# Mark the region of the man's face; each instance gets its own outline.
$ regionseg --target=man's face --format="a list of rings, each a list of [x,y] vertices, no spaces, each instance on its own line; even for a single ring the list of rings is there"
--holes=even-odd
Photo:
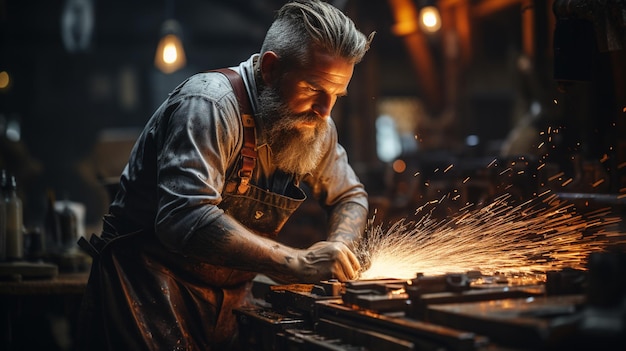
[[[311,56],[311,62],[308,66],[290,70],[275,79],[273,84],[262,89],[260,93],[260,112],[268,128],[269,142],[272,152],[274,161],[279,169],[291,173],[304,174],[313,170],[317,165],[322,155],[324,137],[328,130],[330,113],[338,97],[346,95],[347,87],[352,76],[354,64],[344,59],[316,52]]]

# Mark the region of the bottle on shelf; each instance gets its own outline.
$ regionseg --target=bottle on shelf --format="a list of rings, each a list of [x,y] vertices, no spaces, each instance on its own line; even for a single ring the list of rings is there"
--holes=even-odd
[[[6,261],[6,239],[7,217],[5,195],[5,190],[4,192],[5,184],[8,182],[6,170],[2,170],[0,176],[0,262]]]
[[[18,261],[23,259],[23,213],[22,202],[17,193],[17,184],[15,176],[9,176],[3,187],[4,197],[4,201],[6,209],[6,258],[11,261]]]

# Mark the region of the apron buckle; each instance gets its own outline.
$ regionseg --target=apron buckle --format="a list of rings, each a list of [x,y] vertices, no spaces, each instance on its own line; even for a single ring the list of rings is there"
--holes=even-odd
[[[243,194],[249,189],[250,185],[249,186],[250,177],[242,176],[239,178],[241,179],[239,184],[237,190],[239,194]]]

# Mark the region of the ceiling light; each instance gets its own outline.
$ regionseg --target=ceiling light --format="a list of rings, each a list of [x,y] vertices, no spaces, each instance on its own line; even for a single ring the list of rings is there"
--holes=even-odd
[[[164,21],[162,28],[161,39],[158,44],[155,57],[155,66],[161,71],[166,74],[172,73],[184,67],[186,63],[186,57],[181,38],[182,32],[180,25],[176,20],[171,19]]]
[[[419,14],[419,22],[420,28],[427,33],[434,33],[438,31],[441,27],[441,19],[438,8],[435,6],[425,6],[420,9]]]

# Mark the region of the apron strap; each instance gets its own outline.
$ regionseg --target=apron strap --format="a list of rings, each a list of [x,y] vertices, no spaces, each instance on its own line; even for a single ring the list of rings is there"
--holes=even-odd
[[[246,92],[242,77],[234,70],[227,68],[212,70],[221,73],[228,78],[236,96],[239,104],[241,117],[243,126],[243,146],[240,152],[242,159],[241,166],[238,172],[240,183],[237,189],[239,194],[243,194],[248,190],[251,177],[256,164],[257,154],[256,147],[255,122],[247,92]]]

